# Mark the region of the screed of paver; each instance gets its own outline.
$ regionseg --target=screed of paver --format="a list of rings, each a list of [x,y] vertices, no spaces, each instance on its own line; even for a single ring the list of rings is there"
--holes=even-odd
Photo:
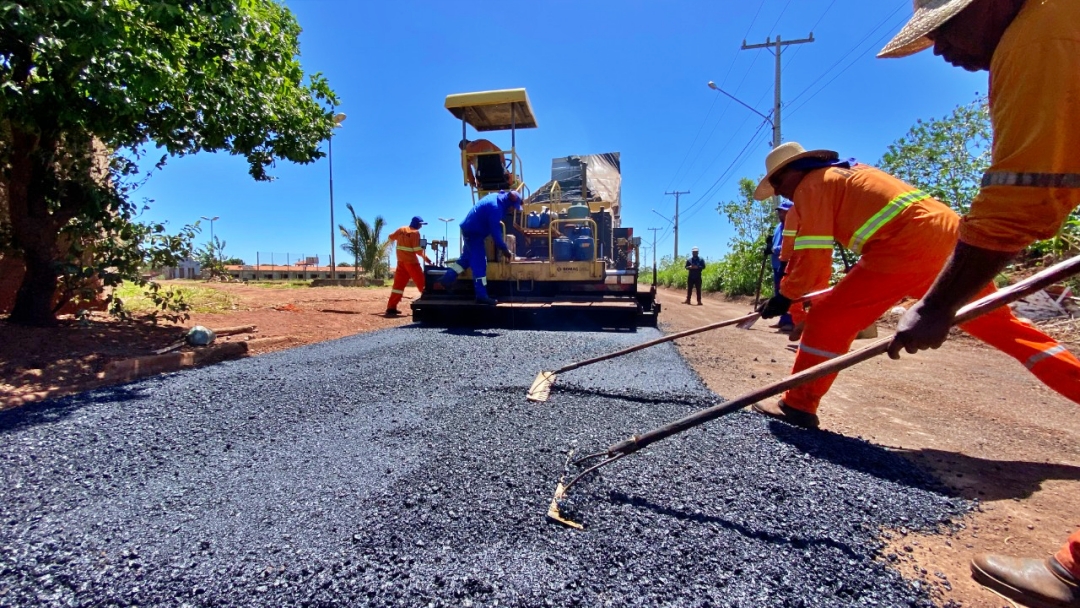
[[[546,405],[527,402],[524,394],[536,372],[657,337],[655,329],[629,333],[458,331],[404,327],[164,376],[0,414],[0,468],[5,487],[0,509],[0,605],[80,606],[103,605],[366,605],[929,606],[926,591],[903,579],[878,559],[880,529],[929,530],[968,511],[970,504],[943,496],[904,459],[867,443],[828,433],[808,433],[741,412],[653,446],[575,487],[566,511],[587,526],[583,533],[548,524],[543,517],[569,448],[596,449],[717,402],[670,344],[565,374]]]

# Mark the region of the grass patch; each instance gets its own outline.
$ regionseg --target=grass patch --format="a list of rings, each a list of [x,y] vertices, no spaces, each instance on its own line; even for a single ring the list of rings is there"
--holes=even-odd
[[[307,288],[311,286],[311,280],[279,280],[275,281],[248,281],[246,285],[270,289],[292,289]]]
[[[211,313],[232,311],[237,302],[235,297],[226,292],[217,290],[211,287],[189,286],[180,286],[166,283],[162,287],[162,292],[172,292],[178,294],[189,306],[189,313]],[[158,310],[151,298],[145,290],[134,284],[124,283],[114,290],[113,295],[122,301],[125,309],[134,314],[149,314]]]

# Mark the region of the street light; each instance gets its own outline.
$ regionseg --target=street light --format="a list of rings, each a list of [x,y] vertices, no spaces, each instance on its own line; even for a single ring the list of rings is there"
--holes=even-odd
[[[667,221],[668,223],[673,225],[673,221],[669,218],[660,213],[654,209],[651,211]]]
[[[757,110],[730,94],[718,87],[713,81],[708,81],[708,87],[713,90],[723,94],[766,120],[770,125],[774,125],[770,116],[761,113]],[[778,142],[774,142],[774,147],[780,143]]]
[[[439,217],[438,220],[444,222],[444,240],[448,240],[448,223],[454,221],[455,218],[445,218]]]
[[[330,275],[331,279],[336,279],[335,250],[335,231],[334,212],[333,189],[332,154],[332,141],[333,133],[332,131],[328,143],[329,176],[330,198],[330,230],[331,237],[330,260]],[[346,114],[342,113],[338,113],[333,116],[334,129],[338,128],[346,118]]]

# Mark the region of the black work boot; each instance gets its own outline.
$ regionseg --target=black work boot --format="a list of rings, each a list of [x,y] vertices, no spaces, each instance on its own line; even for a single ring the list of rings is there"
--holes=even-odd
[[[797,426],[808,429],[818,429],[819,425],[819,419],[817,415],[804,412],[786,405],[781,398],[774,403],[756,403],[751,407],[754,411],[788,423]]]
[[[989,554],[979,554],[971,562],[972,576],[977,582],[1001,595],[1033,608],[1080,608],[1080,581],[1053,557],[1045,559],[1018,558]]]
[[[401,314],[396,308],[390,308],[385,311],[385,316],[389,317],[393,317],[397,316]]]

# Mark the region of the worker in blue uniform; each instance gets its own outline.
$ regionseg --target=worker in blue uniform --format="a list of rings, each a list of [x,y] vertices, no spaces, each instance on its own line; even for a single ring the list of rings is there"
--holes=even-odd
[[[793,205],[792,201],[782,200],[776,208],[779,223],[776,227],[771,240],[770,258],[774,281],[774,294],[780,294],[780,284],[786,269],[786,262],[780,259],[785,228],[786,217]],[[770,327],[778,328],[782,332],[787,333],[793,331],[794,325],[792,317],[789,313],[785,313],[780,316],[778,323]]]
[[[494,306],[496,301],[488,296],[487,290],[485,240],[489,236],[493,239],[496,249],[503,252],[512,259],[512,255],[503,238],[501,222],[511,208],[521,209],[523,204],[520,195],[514,191],[502,191],[486,195],[472,208],[461,223],[460,227],[464,243],[460,258],[447,264],[448,271],[438,283],[444,288],[449,289],[459,274],[468,268],[472,269],[476,302]]]

